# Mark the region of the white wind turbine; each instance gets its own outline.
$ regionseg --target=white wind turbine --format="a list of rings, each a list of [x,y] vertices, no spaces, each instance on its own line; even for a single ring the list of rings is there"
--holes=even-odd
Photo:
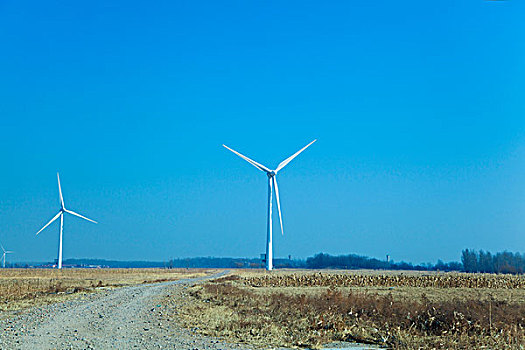
[[[60,217],[60,230],[59,239],[58,262],[58,269],[62,269],[62,247],[63,225],[63,221],[64,213],[68,213],[94,223],[98,223],[97,222],[81,215],[65,208],[65,206],[62,194],[59,176],[58,172],[57,175],[58,184],[60,203],[61,207],[58,213],[43,227],[35,234],[37,235],[53,222]]]
[[[2,256],[3,262],[3,268],[5,268],[6,264],[6,254],[13,253],[15,252],[11,251],[6,251],[3,246],[3,245],[0,244],[0,246],[3,252],[3,258]]]
[[[275,193],[282,235],[284,233],[280,205],[279,192],[276,177],[277,173],[308,147],[317,140],[314,140],[308,144],[291,156],[280,163],[274,171],[258,163],[223,144],[223,146],[248,162],[260,170],[265,172],[268,177],[268,206],[267,229],[266,265],[266,270],[272,270],[273,266],[272,237],[272,201],[273,189],[275,186]]]

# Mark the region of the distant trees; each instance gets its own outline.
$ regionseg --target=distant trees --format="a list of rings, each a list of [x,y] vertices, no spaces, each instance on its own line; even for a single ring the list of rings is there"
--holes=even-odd
[[[332,256],[328,254],[320,253],[313,257],[307,258],[306,263],[307,268],[316,269],[328,268],[349,269],[380,269],[403,270],[433,270],[437,269],[445,271],[457,270],[461,270],[462,267],[460,263],[455,262],[445,263],[440,260],[435,267],[431,264],[421,265],[415,265],[405,262],[396,263],[392,261],[384,261],[377,259],[353,254],[337,256]]]
[[[463,266],[465,272],[501,273],[521,274],[525,272],[525,254],[507,252],[507,251],[496,253],[498,254],[493,255],[489,252],[485,252],[482,250],[478,251],[466,249],[462,251],[461,259]]]
[[[255,258],[227,258],[219,257],[196,257],[192,258],[171,259],[166,265],[176,268],[260,268],[265,267],[261,259]],[[277,268],[304,268],[305,264],[304,260],[296,260],[276,258],[274,260],[274,266]]]
[[[525,273],[525,254],[513,253],[505,251],[494,254],[481,250],[466,249],[461,252],[461,262],[444,262],[439,259],[435,265],[429,263],[416,265],[402,261],[398,262],[382,260],[354,254],[335,256],[323,253],[319,253],[305,260],[299,259],[286,259],[278,258],[274,259],[274,267],[279,268],[299,268],[322,269],[326,268],[349,269],[373,269],[439,271],[457,271],[491,273],[500,273],[521,274]],[[111,261],[99,259],[72,259],[64,260],[64,264],[78,267],[87,266],[98,266],[116,268],[126,268],[131,267],[135,268],[154,267],[179,268],[264,268],[261,258],[231,258],[209,257],[188,258],[172,259],[166,262],[130,261]],[[26,264],[15,263],[7,265],[11,267],[30,267]]]
[[[463,267],[462,263],[458,262],[451,262],[445,263],[441,260],[439,259],[436,264],[430,268],[431,270],[446,271],[462,271]]]
[[[402,262],[396,263],[392,261],[383,261],[373,258],[353,254],[337,256],[332,256],[328,254],[320,253],[306,259],[306,267],[313,269],[333,268],[344,269],[388,269],[393,270],[448,271],[483,272],[484,273],[502,273],[521,274],[525,272],[525,254],[505,252],[501,252],[493,255],[489,252],[481,250],[477,251],[470,249],[464,249],[461,255],[461,262],[450,262],[446,263],[439,259],[435,265],[427,264],[414,265],[410,263]]]
[[[478,260],[476,252],[468,249],[466,249],[462,251],[461,259],[463,266],[464,270],[467,272],[478,272]]]
[[[477,267],[480,272],[491,273],[495,272],[495,268],[494,267],[492,254],[489,252],[485,252],[482,250],[479,251]]]

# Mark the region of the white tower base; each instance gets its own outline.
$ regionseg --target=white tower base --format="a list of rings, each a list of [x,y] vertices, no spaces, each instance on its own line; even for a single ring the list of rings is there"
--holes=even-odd
[[[63,231],[63,215],[64,214],[60,215],[60,226],[59,243],[58,258],[57,263],[58,265],[58,269],[62,269],[62,249]]]
[[[266,259],[266,270],[271,271],[273,268],[273,262],[272,239],[272,212],[273,188],[272,177],[268,176],[268,208],[267,231],[267,236]]]

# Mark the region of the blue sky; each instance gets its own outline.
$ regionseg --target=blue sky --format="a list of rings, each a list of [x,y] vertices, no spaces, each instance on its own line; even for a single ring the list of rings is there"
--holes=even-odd
[[[66,206],[101,222],[95,225],[70,216],[65,219],[64,257],[87,257],[158,260],[192,256],[257,256],[264,251],[266,224],[266,176],[220,146],[224,143],[271,168],[316,137],[319,141],[293,161],[279,176],[285,235],[274,237],[275,256],[306,257],[318,252],[337,254],[353,253],[416,262],[459,259],[462,248],[525,251],[525,124],[523,95],[525,78],[525,42],[524,3],[510,1],[337,1],[326,3],[311,1],[160,2],[154,5],[137,2],[0,2],[0,241],[15,252],[12,261],[48,261],[57,257],[58,225],[50,227],[35,239],[34,233],[58,211],[56,172],[60,170]]]

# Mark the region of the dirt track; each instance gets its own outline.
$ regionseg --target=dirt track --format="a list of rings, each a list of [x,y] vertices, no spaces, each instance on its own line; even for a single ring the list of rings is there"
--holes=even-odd
[[[173,297],[176,303],[184,303],[184,289],[190,284],[194,284],[209,278],[217,278],[220,274],[208,277],[171,282],[114,289],[88,295],[80,299],[31,309],[10,318],[0,321],[0,349],[142,349],[246,349],[239,345],[227,344],[217,340],[196,335],[190,330],[182,329],[176,326],[176,320],[170,319],[163,310],[163,305],[159,304],[162,297],[169,295]]]

